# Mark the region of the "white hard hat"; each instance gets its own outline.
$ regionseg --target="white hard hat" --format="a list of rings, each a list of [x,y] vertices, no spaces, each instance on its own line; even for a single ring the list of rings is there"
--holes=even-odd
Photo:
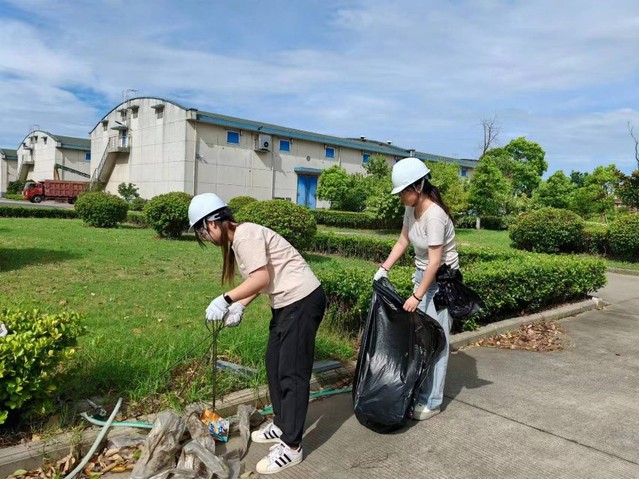
[[[222,209],[228,207],[224,201],[216,195],[212,193],[203,193],[193,197],[189,205],[188,212],[189,221],[190,225],[189,232],[193,231],[195,225],[201,220],[212,215]],[[209,219],[212,221],[219,219],[219,214],[218,217],[213,217]]]
[[[397,194],[409,186],[413,184],[430,173],[429,168],[420,159],[413,157],[409,157],[400,160],[393,166],[392,173],[392,182],[393,188],[390,194]]]

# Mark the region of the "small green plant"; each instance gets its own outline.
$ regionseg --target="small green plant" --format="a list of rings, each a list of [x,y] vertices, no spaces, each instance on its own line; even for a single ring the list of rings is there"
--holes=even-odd
[[[639,260],[639,213],[620,216],[610,224],[608,237],[612,254],[620,258],[635,261]]]
[[[548,253],[578,252],[583,250],[583,238],[584,221],[575,212],[548,207],[520,215],[509,229],[509,235],[516,248],[535,252]]]
[[[134,199],[139,198],[138,189],[134,184],[130,183],[127,184],[123,182],[118,185],[118,192],[123,199],[128,203],[132,203]]]
[[[250,196],[238,196],[231,199],[228,203],[229,208],[230,208],[234,215],[237,215],[244,207],[257,201],[258,200]]]
[[[307,248],[312,244],[313,238],[317,230],[317,226],[314,218],[308,209],[285,200],[269,200],[265,201],[255,202],[248,205],[240,211],[236,218],[239,221],[245,221],[257,223],[273,230],[288,240],[293,246],[299,250],[303,250]]]
[[[43,412],[49,409],[51,396],[57,389],[57,374],[76,351],[73,347],[76,343],[76,338],[85,331],[80,322],[80,316],[74,312],[67,312],[56,314],[49,314],[35,310],[28,311],[14,310],[3,310],[0,314],[0,323],[4,323],[8,333],[0,342],[0,417],[0,424],[4,423],[11,413],[27,408]]]
[[[7,184],[7,188],[6,193],[9,194],[21,194],[26,182],[17,180],[13,181],[9,181]]]
[[[146,219],[146,223],[161,237],[178,238],[187,230],[189,225],[188,218],[188,209],[192,196],[183,192],[172,192],[157,196],[148,201],[144,207],[144,215]]]
[[[142,198],[138,196],[138,197],[134,198],[129,205],[129,210],[132,211],[139,211],[139,212],[143,211],[145,204],[146,206],[147,200]]]
[[[121,198],[103,191],[96,191],[94,192],[85,192],[79,195],[75,205],[75,210],[78,216],[89,226],[105,228],[112,228],[117,226],[117,224],[125,221],[127,216],[128,208],[128,204]]]

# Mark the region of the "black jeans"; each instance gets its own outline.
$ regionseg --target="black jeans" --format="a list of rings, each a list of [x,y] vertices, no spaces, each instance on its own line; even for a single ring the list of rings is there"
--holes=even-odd
[[[280,440],[294,448],[301,443],[309,400],[310,380],[313,364],[316,334],[326,308],[326,297],[321,285],[305,298],[282,308],[272,309],[272,318],[269,328],[269,336],[266,354],[266,370],[270,396],[274,414],[274,422],[283,432]]]

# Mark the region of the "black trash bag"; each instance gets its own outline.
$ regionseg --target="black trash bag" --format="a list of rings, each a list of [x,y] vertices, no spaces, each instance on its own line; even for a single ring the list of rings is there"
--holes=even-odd
[[[463,283],[463,277],[460,269],[454,269],[444,263],[439,268],[437,272],[436,279],[438,286],[438,290],[434,297],[435,306],[438,311],[442,309],[447,308],[451,316],[456,320],[461,320],[478,312],[485,308],[484,300],[473,290]]]
[[[388,433],[401,428],[412,415],[420,388],[425,380],[433,360],[443,349],[446,339],[443,329],[436,320],[419,310],[414,313],[409,313],[403,310],[404,299],[400,298],[395,289],[388,279],[383,278],[373,283],[374,291],[362,339],[355,372],[353,392],[354,413],[361,424],[374,431],[381,433]]]

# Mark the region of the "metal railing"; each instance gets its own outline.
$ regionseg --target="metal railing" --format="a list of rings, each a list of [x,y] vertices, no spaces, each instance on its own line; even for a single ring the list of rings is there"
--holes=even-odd
[[[107,144],[101,158],[99,165],[94,171],[91,177],[90,189],[94,188],[96,184],[101,183],[100,177],[101,177],[110,153],[113,153],[122,151],[126,151],[130,148],[131,140],[131,136],[112,135],[108,139]]]

